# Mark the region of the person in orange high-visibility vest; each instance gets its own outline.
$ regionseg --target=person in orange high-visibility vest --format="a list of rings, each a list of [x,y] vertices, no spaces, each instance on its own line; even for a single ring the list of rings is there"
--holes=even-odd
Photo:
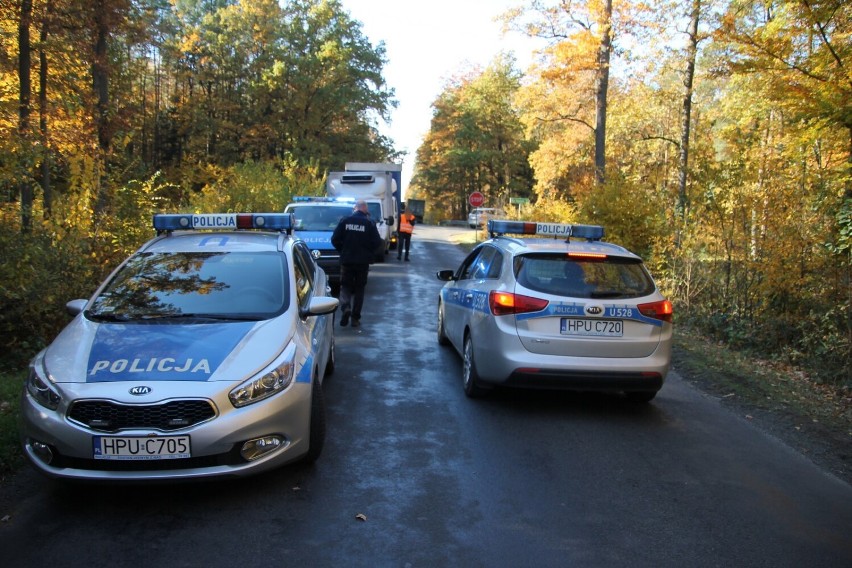
[[[404,260],[409,261],[410,244],[415,222],[415,217],[406,206],[404,212],[400,215],[399,224],[399,241],[397,247],[397,259],[401,261],[403,254],[403,248],[404,250]]]

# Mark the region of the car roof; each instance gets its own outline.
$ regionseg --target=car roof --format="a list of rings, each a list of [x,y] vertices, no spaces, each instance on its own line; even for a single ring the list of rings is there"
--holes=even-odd
[[[292,237],[276,232],[234,230],[236,231],[176,231],[158,237],[148,242],[142,250],[146,252],[166,253],[177,252],[197,252],[206,246],[205,251],[211,251],[210,242],[218,242],[217,250],[224,252],[241,252],[278,251],[282,250],[287,241],[295,241]]]
[[[485,241],[506,251],[514,256],[530,253],[558,253],[577,252],[603,254],[642,261],[639,256],[618,245],[601,241],[590,241],[577,240],[567,241],[563,238],[522,238],[499,236]]]

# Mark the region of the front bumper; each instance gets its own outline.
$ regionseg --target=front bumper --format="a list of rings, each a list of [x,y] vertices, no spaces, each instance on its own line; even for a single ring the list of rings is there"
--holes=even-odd
[[[340,280],[340,271],[341,273],[339,257],[320,257],[317,262],[326,274],[329,284],[339,284]]]
[[[218,388],[217,396],[210,392],[208,399],[217,410],[213,418],[190,428],[166,432],[140,429],[109,433],[88,428],[66,419],[64,403],[57,411],[49,411],[33,400],[25,389],[21,402],[21,439],[24,453],[35,468],[50,477],[81,480],[126,480],[147,481],[246,476],[275,468],[299,459],[308,451],[310,431],[311,385],[307,383],[294,383],[276,396],[242,408],[234,408],[221,389],[221,383],[204,384],[207,388]],[[192,458],[156,460],[105,460],[93,458],[93,437],[106,435],[151,437],[155,436],[190,435]],[[274,450],[252,461],[247,461],[240,452],[245,442],[276,434],[283,442]],[[206,398],[193,393],[192,399]]]

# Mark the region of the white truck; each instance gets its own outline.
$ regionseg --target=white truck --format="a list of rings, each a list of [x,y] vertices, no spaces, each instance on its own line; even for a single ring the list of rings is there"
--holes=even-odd
[[[384,242],[383,250],[378,252],[376,260],[382,263],[389,250],[396,247],[398,238],[399,196],[398,180],[400,168],[397,164],[391,164],[346,163],[347,172],[328,172],[326,188],[328,197],[362,199],[367,202],[370,214]],[[350,171],[350,167],[361,167],[376,168],[368,170],[354,170]],[[396,169],[379,169],[383,167]]]

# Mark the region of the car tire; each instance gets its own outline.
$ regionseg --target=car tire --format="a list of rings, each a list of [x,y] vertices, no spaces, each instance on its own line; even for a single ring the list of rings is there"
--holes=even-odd
[[[632,391],[630,392],[626,392],[625,395],[628,401],[635,403],[647,403],[654,399],[658,391]]]
[[[489,390],[480,386],[479,376],[476,367],[473,350],[471,335],[469,333],[465,338],[464,344],[463,361],[463,386],[465,394],[471,398],[480,398],[485,396]]]
[[[326,412],[322,387],[318,381],[314,380],[312,388],[311,401],[310,431],[309,434],[309,449],[303,460],[308,463],[313,463],[318,459],[322,452],[324,445],[326,433]]]
[[[450,341],[445,332],[444,325],[444,321],[443,306],[439,301],[438,311],[437,332],[437,341],[439,345],[449,345]]]

